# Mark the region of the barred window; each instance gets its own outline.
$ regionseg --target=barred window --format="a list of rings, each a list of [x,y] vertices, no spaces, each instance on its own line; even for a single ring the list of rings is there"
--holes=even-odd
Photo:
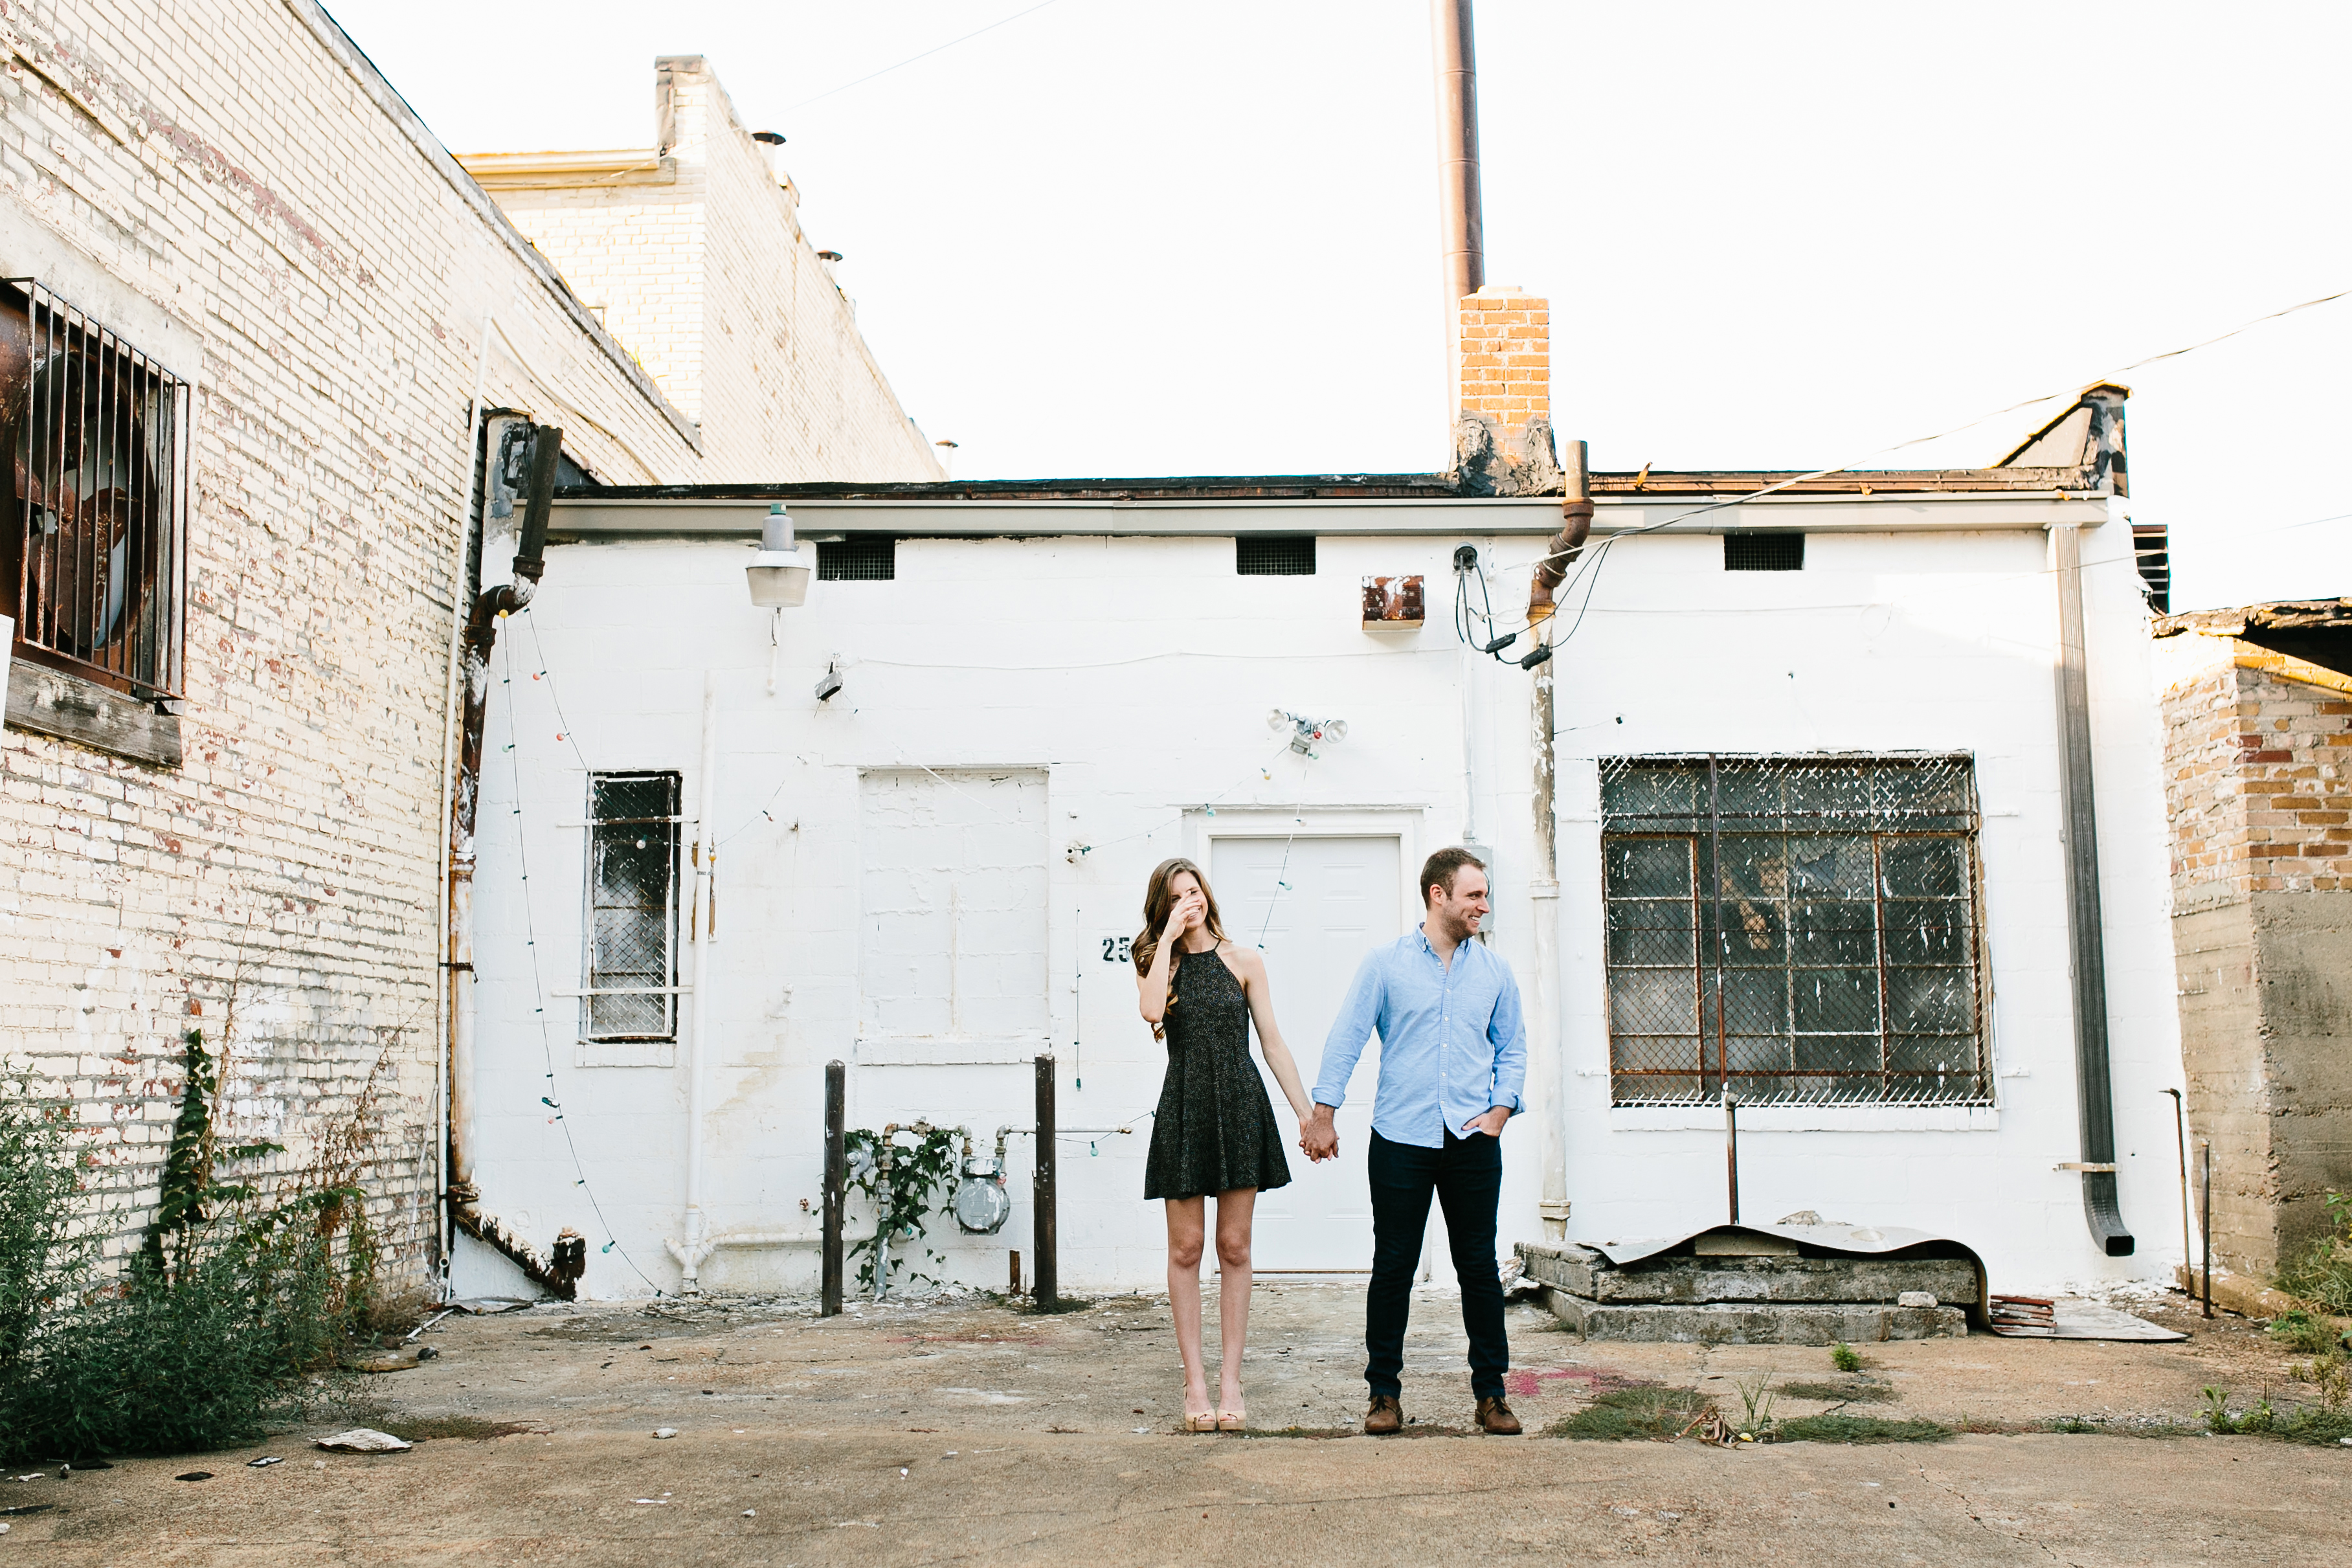
[[[182,694],[185,594],[184,437],[188,385],[34,280],[0,282],[0,450],[7,454],[5,516],[0,519],[0,608],[15,617],[15,656],[91,679],[146,700]]]
[[[681,775],[674,772],[591,774],[588,854],[588,933],[583,1017],[583,1037],[590,1040],[674,1040],[676,1034]]]
[[[1990,1103],[1978,896],[1977,810],[1971,762],[1963,757],[1764,759],[1721,757],[1610,759],[1601,765],[1601,793],[1612,1104],[1686,1105],[1717,1100],[1727,1084],[1742,1103]]]

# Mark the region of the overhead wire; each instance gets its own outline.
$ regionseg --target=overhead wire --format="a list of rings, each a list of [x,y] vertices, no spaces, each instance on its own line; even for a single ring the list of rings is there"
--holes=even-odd
[[[788,106],[783,112],[791,112],[848,90],[976,37],[1055,4],[1058,0],[1042,0],[1037,4],[1001,18],[971,32],[940,44],[862,77]]]

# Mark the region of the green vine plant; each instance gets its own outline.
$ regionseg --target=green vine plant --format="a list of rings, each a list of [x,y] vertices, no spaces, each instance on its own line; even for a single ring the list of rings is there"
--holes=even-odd
[[[858,1283],[878,1300],[893,1283],[940,1283],[940,1278],[916,1263],[913,1249],[919,1247],[922,1260],[936,1266],[946,1259],[926,1243],[929,1215],[945,1205],[933,1198],[944,1189],[950,1198],[956,1180],[957,1131],[921,1124],[891,1130],[886,1161],[883,1134],[866,1129],[847,1130],[843,1137],[852,1175],[845,1185],[849,1193],[865,1194],[875,1214],[875,1230],[850,1245],[850,1256],[859,1258]]]

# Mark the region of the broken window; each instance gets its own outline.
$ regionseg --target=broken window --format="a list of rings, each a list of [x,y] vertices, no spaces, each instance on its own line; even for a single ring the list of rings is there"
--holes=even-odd
[[[0,612],[14,616],[16,657],[71,672],[147,700],[181,694],[185,593],[184,437],[188,385],[32,280],[0,283],[0,449],[6,452],[6,510],[0,534]]]
[[[1236,538],[1236,574],[1288,575],[1311,575],[1317,573],[1317,538],[1312,535],[1244,535]]]
[[[1605,760],[1601,785],[1612,1104],[1685,1105],[1717,1100],[1727,1083],[1742,1103],[1990,1103],[1978,889],[1978,817],[1971,763],[1966,757],[1769,759],[1707,756]]]
[[[817,576],[820,581],[887,581],[895,579],[895,536],[858,534],[817,543]]]
[[[681,774],[671,773],[593,773],[590,777],[586,977],[583,987],[583,1034],[587,1040],[671,1041],[676,1037]]]

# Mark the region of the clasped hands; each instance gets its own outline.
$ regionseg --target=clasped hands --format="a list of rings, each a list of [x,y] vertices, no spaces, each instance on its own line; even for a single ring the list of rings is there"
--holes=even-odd
[[[1311,1115],[1301,1122],[1299,1147],[1312,1163],[1338,1157],[1339,1140],[1334,1120],[1333,1108],[1317,1103]],[[1497,1138],[1513,1112],[1506,1106],[1494,1106],[1465,1124],[1464,1131]]]

